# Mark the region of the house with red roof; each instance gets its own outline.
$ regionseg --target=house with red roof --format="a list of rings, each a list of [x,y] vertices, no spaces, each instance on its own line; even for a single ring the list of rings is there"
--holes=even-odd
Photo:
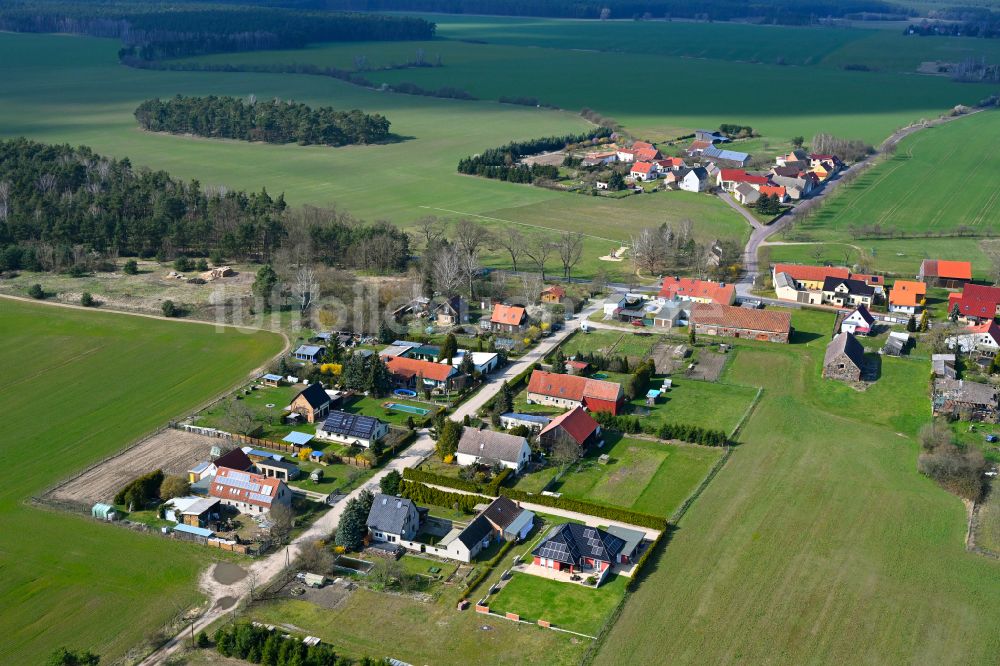
[[[719,303],[727,305],[733,304],[736,299],[736,290],[734,285],[718,282],[690,278],[668,277],[663,280],[658,296],[667,300],[680,300],[705,303]]]
[[[259,474],[222,467],[218,470],[209,488],[209,495],[220,500],[222,504],[234,507],[241,513],[254,514],[268,513],[275,505],[291,506],[291,492],[285,483],[277,478],[264,476]]]
[[[889,294],[889,311],[913,315],[922,311],[925,304],[927,286],[924,282],[901,280],[896,280]]]
[[[727,191],[732,192],[739,185],[745,183],[757,190],[761,187],[772,183],[768,176],[757,174],[751,174],[742,169],[732,169],[724,168],[719,171],[716,182],[719,187]]]
[[[542,290],[540,294],[540,301],[544,303],[557,304],[561,303],[566,296],[567,293],[565,288],[559,285],[550,285]]]
[[[967,261],[952,261],[926,259],[922,261],[917,279],[931,286],[950,288],[962,288],[972,280],[972,272],[971,263]]]
[[[523,332],[528,323],[528,318],[524,307],[508,305],[497,303],[494,307],[492,314],[487,326],[483,327],[490,330],[508,333],[514,333]]]
[[[683,159],[679,157],[668,157],[656,161],[656,163],[660,169],[660,171],[673,171],[685,167],[686,165]]]
[[[963,291],[959,294],[949,294],[949,314],[954,312],[956,305],[958,308],[958,315],[968,321],[978,322],[992,320],[1000,313],[1000,288],[973,284],[965,284]]]
[[[400,355],[386,359],[386,365],[396,384],[401,387],[421,391],[427,388],[441,388],[447,390],[453,389],[458,382],[461,373],[450,363],[439,363]]]
[[[845,267],[817,266],[778,263],[773,265],[772,274],[773,279],[779,273],[785,273],[798,284],[799,288],[809,290],[821,290],[827,277],[834,277],[840,279],[847,279],[851,277],[851,271]]]
[[[535,369],[530,378],[527,390],[527,403],[538,404],[569,408],[581,407],[594,412],[606,412],[617,415],[624,405],[624,393],[620,384],[576,375],[558,374]]]
[[[779,202],[784,203],[788,202],[788,196],[786,188],[783,186],[770,184],[772,185],[763,185],[759,187],[759,192],[761,196],[773,196],[777,198]]]
[[[645,181],[656,180],[658,177],[658,168],[655,163],[647,161],[637,161],[632,165],[630,172],[630,176],[637,181]]]
[[[551,420],[539,433],[540,442],[545,449],[550,451],[561,443],[568,442],[584,450],[599,439],[601,431],[599,424],[581,407],[574,407],[573,409]]]
[[[696,303],[693,307],[690,318],[691,325],[698,335],[704,335],[739,338],[754,340],[787,343],[791,334],[790,313],[786,311],[752,309],[726,305]]]

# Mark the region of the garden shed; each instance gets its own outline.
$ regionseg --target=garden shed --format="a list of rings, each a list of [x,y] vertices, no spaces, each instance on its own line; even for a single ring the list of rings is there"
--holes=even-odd
[[[118,519],[118,515],[117,511],[113,505],[102,503],[96,503],[92,508],[92,517],[102,520],[109,521],[113,521]]]

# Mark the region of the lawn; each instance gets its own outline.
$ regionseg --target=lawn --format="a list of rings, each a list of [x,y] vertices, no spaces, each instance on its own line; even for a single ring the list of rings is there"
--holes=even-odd
[[[359,396],[344,408],[345,412],[361,414],[374,417],[391,424],[400,425],[405,425],[410,417],[419,424],[428,417],[433,415],[441,408],[427,403],[402,399],[392,396],[384,398],[376,398],[372,396]],[[383,406],[387,402],[405,405],[416,408],[429,410],[426,415],[414,414],[387,408]]]
[[[877,385],[862,393],[820,379],[820,364],[833,315],[806,311],[793,315],[797,344],[740,346],[724,378],[733,382],[764,385],[763,399],[741,434],[741,445],[681,521],[669,545],[633,596],[596,657],[596,664],[762,661],[778,660],[789,663],[993,663],[1000,644],[995,628],[1000,595],[1000,563],[964,551],[966,519],[962,502],[916,472],[917,430],[929,420],[926,364],[887,358]]]
[[[550,491],[561,493],[566,496],[661,516],[669,517],[694,490],[722,454],[720,449],[667,443],[608,434],[604,448],[592,448],[578,465],[548,487]],[[550,478],[552,472],[548,469],[527,475],[518,481],[516,488],[529,491],[538,484],[534,477]],[[597,458],[602,454],[610,455],[610,462],[602,465]]]
[[[658,425],[664,423],[687,424],[730,432],[734,429],[750,405],[757,391],[754,387],[676,378],[672,378],[672,389],[660,397],[654,406],[648,408],[643,397],[630,401],[633,412],[641,413],[645,424],[654,423]],[[652,380],[653,386],[658,387],[662,381],[661,376]]]
[[[315,426],[309,424],[293,426],[281,423],[281,417],[285,410],[297,394],[305,387],[301,384],[270,387],[254,382],[255,389],[248,394],[239,392],[219,402],[197,416],[194,425],[231,431],[232,427],[228,422],[227,413],[235,401],[243,405],[254,415],[256,421],[262,428],[261,437],[266,439],[280,440],[292,430],[315,434]]]
[[[598,633],[611,612],[625,594],[628,579],[623,576],[612,576],[597,589],[548,579],[529,574],[517,573],[490,602],[490,610],[502,613],[512,612],[529,621],[546,620],[558,627],[594,636]]]
[[[975,535],[977,546],[981,547],[996,553],[1000,554],[1000,488],[994,479],[989,493],[979,509],[979,519]]]
[[[110,664],[151,634],[178,611],[197,600],[195,577],[214,556],[203,548],[96,523],[79,516],[37,509],[24,500],[225,390],[282,348],[280,337],[266,333],[248,334],[206,326],[0,300],[0,360],[7,378],[0,387],[0,404],[7,420],[0,451],[3,471],[0,475],[0,534],[4,535],[0,556],[0,595],[5,601],[0,621],[0,663],[40,663],[59,645],[93,649]],[[45,451],[45,464],[32,465],[30,474],[23,473],[24,451]]]

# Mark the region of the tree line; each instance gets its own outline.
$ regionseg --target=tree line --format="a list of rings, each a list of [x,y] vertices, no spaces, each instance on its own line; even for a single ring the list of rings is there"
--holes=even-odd
[[[212,256],[213,263],[220,264],[224,259],[269,261],[277,250],[288,244],[291,263],[300,264],[317,261],[328,265],[380,273],[397,272],[408,265],[410,250],[408,234],[387,222],[367,223],[335,210],[306,207],[290,210],[281,194],[273,198],[266,190],[256,193],[201,186],[198,181],[182,182],[161,171],[134,168],[129,160],[104,157],[85,147],[43,144],[22,138],[0,142],[0,270],[114,270],[117,256],[156,257],[164,261],[180,256]]]
[[[453,0],[327,0],[325,4],[331,7],[361,11],[425,11],[430,12],[593,19],[624,18],[644,19],[683,18],[714,21],[750,19],[760,22],[795,25],[816,23],[818,17],[843,17],[849,14],[860,13],[916,15],[914,11],[881,0],[818,0],[813,3],[797,3],[792,0],[704,0],[694,3],[683,0],[467,0],[457,3]]]
[[[569,145],[610,137],[613,131],[606,127],[601,127],[588,132],[575,135],[552,136],[522,141],[515,141],[499,147],[486,149],[480,154],[464,158],[458,163],[458,172],[465,174],[520,183],[531,183],[540,178],[553,179],[558,178],[558,168],[551,165],[534,164],[530,165],[517,163],[522,157],[565,148]]]
[[[192,5],[168,6],[152,2],[43,2],[39,0],[12,0],[0,7],[0,29],[18,32],[64,32],[121,39],[123,44],[120,57],[146,60],[221,52],[284,48],[300,48],[312,42],[429,40],[433,38],[436,28],[434,23],[422,19],[409,17],[322,11],[306,11],[284,7],[220,6],[201,8]]]
[[[338,111],[330,107],[312,108],[299,102],[276,100],[259,101],[252,97],[247,100],[227,96],[187,97],[179,95],[164,101],[157,98],[143,101],[133,113],[144,130],[194,134],[198,136],[278,143],[319,144],[333,146],[374,143],[385,140],[389,135],[390,121],[380,114],[368,114],[356,109],[349,111]]]

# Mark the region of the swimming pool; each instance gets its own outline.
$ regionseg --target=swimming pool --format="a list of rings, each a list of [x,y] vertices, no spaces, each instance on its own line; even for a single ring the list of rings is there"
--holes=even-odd
[[[393,391],[394,395],[401,397],[407,397],[411,398],[416,397],[417,393],[413,390],[400,388]]]
[[[390,402],[383,405],[387,408],[393,410],[422,416],[426,415],[431,411],[428,409],[397,403]]]

